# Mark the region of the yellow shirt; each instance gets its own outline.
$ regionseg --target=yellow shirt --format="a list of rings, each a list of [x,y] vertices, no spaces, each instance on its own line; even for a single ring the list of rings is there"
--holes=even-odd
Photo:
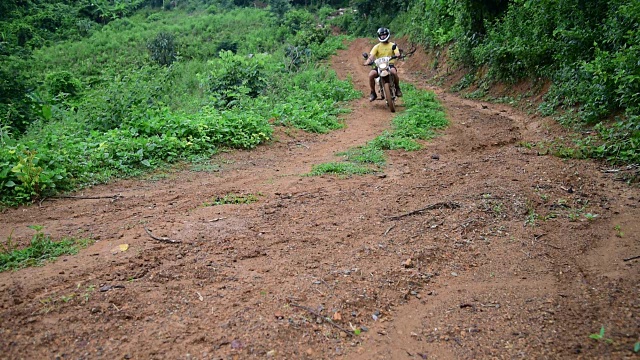
[[[385,43],[379,43],[374,46],[370,52],[376,59],[382,57],[391,56],[395,55],[400,57],[400,53],[397,45],[394,51],[393,47],[396,43],[388,42]],[[390,60],[390,64],[394,64],[396,59]]]

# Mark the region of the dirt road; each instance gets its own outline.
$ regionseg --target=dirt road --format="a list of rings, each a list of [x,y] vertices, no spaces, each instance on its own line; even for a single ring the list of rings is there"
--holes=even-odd
[[[11,209],[0,215],[0,238],[27,244],[32,234],[29,225],[42,225],[52,237],[92,235],[98,241],[78,254],[41,267],[0,273],[0,358],[124,359],[344,358],[353,359],[638,358],[632,350],[640,335],[640,260],[623,260],[640,254],[640,193],[594,163],[542,155],[527,145],[556,136],[556,127],[547,119],[531,117],[505,106],[462,99],[435,88],[452,125],[418,152],[390,152],[384,174],[349,178],[303,177],[314,164],[339,160],[335,153],[367,142],[390,126],[391,115],[381,102],[354,101],[344,129],[323,136],[278,129],[276,141],[253,151],[226,153],[215,158],[219,171],[203,172],[180,170],[150,176],[148,180],[127,180],[89,189],[77,195],[114,198],[49,200],[34,206]],[[371,47],[361,38],[331,61],[341,78],[352,77],[356,86],[367,94],[366,72],[357,55]],[[431,65],[418,52],[399,66],[403,81],[426,87],[421,77]],[[202,206],[227,193],[256,194],[259,200],[251,204]],[[180,240],[179,245],[155,241],[145,231],[145,226],[156,236]],[[603,327],[608,341],[589,339]]]

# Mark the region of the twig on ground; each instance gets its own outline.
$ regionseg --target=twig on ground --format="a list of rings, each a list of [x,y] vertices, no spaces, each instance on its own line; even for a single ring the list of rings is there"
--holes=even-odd
[[[407,213],[392,216],[388,216],[389,219],[395,220],[399,219],[403,217],[409,216],[426,211],[430,210],[447,208],[452,209],[460,208],[462,206],[456,202],[439,202],[434,204],[433,204],[420,209],[414,210]]]
[[[174,240],[169,238],[163,237],[154,236],[151,232],[147,227],[144,227],[144,229],[149,236],[153,239],[159,241],[169,243],[181,243],[181,241],[179,240]]]
[[[534,240],[537,240],[542,237],[546,235],[546,233],[541,233],[543,234],[535,235],[534,236]]]
[[[349,336],[354,336],[353,332],[342,327],[334,322],[328,317],[324,317],[312,308],[300,305],[293,303],[289,303],[290,306],[296,307],[305,310],[318,317],[322,318],[330,324],[340,330],[344,332]]]
[[[332,288],[324,279],[320,278],[319,277],[319,281],[320,281],[324,284],[329,288],[332,289]]]
[[[500,305],[496,303],[497,304],[484,304],[480,303],[481,306],[484,307],[490,307],[499,308],[500,306]]]
[[[396,226],[395,224],[393,225],[386,230],[383,235],[384,236],[385,236]]]
[[[560,250],[564,250],[562,249],[564,248],[560,247],[544,242],[540,242],[543,244],[555,249]]]
[[[315,287],[313,287],[314,290],[318,292],[321,296],[325,296],[325,294]]]
[[[640,255],[636,256],[635,256],[623,259],[624,262],[629,261],[637,259],[640,259]]]

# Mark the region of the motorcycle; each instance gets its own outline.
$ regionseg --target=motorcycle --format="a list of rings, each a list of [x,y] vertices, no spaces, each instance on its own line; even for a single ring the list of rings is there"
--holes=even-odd
[[[395,112],[395,107],[396,93],[395,82],[392,75],[389,62],[394,59],[399,58],[395,55],[390,57],[382,57],[375,60],[374,63],[377,69],[378,75],[375,80],[377,89],[381,99],[385,100],[386,104],[389,108],[391,112]],[[363,58],[368,59],[368,53],[363,53]]]

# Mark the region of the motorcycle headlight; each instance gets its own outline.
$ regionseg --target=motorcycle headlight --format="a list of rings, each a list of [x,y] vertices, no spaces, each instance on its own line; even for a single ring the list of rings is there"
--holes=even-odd
[[[386,69],[388,65],[385,63],[381,63],[379,66],[380,69],[382,70]]]

